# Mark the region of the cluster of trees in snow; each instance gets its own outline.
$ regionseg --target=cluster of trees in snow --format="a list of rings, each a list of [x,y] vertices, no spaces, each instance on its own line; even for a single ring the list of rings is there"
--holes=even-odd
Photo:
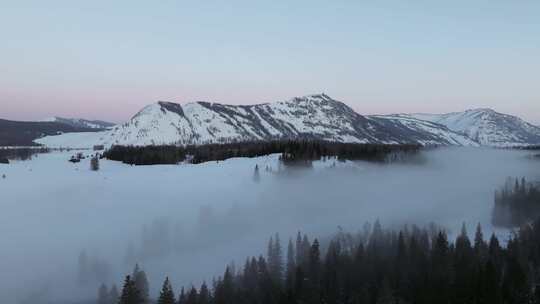
[[[105,152],[104,156],[109,159],[135,165],[174,164],[185,161],[197,164],[210,161],[218,161],[236,157],[255,157],[278,153],[282,154],[282,160],[286,163],[310,162],[314,160],[319,160],[323,157],[336,157],[342,160],[358,160],[385,161],[398,155],[416,153],[421,147],[417,145],[398,145],[364,144],[341,143],[311,140],[281,140],[275,141],[248,142],[221,144],[211,144],[195,146],[147,146],[143,147],[127,146],[114,146]]]
[[[492,222],[495,226],[510,227],[515,227],[531,221],[540,216],[540,186],[526,181],[525,177],[521,179],[517,179],[508,178],[504,186],[497,190],[495,194],[494,204],[492,218]]]
[[[42,147],[40,148],[18,148],[0,149],[0,163],[8,164],[10,159],[13,160],[30,160],[35,155],[41,153],[46,153],[50,152],[48,148]]]
[[[540,219],[532,224],[524,226],[511,237],[505,246],[501,245],[497,237],[493,235],[486,241],[479,224],[472,241],[467,234],[465,224],[454,242],[449,241],[447,233],[434,224],[424,228],[406,226],[399,230],[383,229],[378,222],[356,234],[340,232],[330,239],[320,242],[300,233],[283,247],[278,234],[270,239],[266,256],[252,257],[246,259],[243,269],[236,269],[233,265],[227,266],[223,275],[213,280],[209,287],[205,282],[199,287],[181,288],[177,293],[167,277],[164,282],[157,303],[168,304],[288,303],[477,303],[540,303]],[[117,302],[98,302],[102,304],[110,303],[129,304],[148,303],[147,286],[137,282],[137,276],[133,274],[126,277]],[[99,291],[100,299],[114,293],[102,286]]]

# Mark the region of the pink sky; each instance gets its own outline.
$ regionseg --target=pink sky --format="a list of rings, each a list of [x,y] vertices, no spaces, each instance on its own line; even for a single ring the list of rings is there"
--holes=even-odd
[[[361,114],[380,114],[402,112],[426,112],[439,113],[484,107],[519,116],[540,125],[540,91],[538,85],[540,66],[540,1],[522,1],[519,6],[509,2],[482,1],[474,3],[462,0],[445,3],[386,3],[350,2],[338,3],[305,1],[261,3],[254,2],[206,3],[165,2],[141,4],[104,1],[78,2],[60,0],[31,4],[21,1],[5,4],[0,13],[0,34],[4,42],[0,51],[0,119],[33,120],[53,116],[76,117],[124,122],[145,105],[161,100],[183,103],[201,100],[235,104],[250,104],[282,100],[297,96],[323,92],[346,103]]]

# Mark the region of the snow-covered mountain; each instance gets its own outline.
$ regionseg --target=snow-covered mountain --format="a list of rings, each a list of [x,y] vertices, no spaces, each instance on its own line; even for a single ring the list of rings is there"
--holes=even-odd
[[[424,145],[511,146],[534,144],[540,143],[540,129],[516,117],[499,113],[485,109],[438,115],[428,114],[403,114],[362,116],[342,102],[335,100],[324,94],[320,94],[294,98],[286,101],[251,105],[226,105],[217,103],[201,102],[188,103],[183,105],[163,101],[148,105],[140,111],[127,122],[104,131],[88,133],[72,133],[40,138],[36,142],[52,147],[87,148],[98,144],[108,146],[116,144],[137,146],[171,144],[182,145],[280,139],[313,139],[353,143],[382,143],[386,144],[415,143]]]
[[[130,120],[109,130],[92,134],[67,134],[39,139],[38,142],[48,146],[79,147],[88,147],[95,144],[101,144],[108,146],[115,144],[127,145],[194,144],[217,143],[260,140],[305,138],[354,143],[418,143],[426,145],[475,144],[462,135],[455,133],[440,125],[424,122],[424,128],[380,117],[366,117],[359,114],[343,103],[333,99],[324,94],[319,94],[295,98],[285,101],[243,106],[237,106],[203,102],[188,103],[183,105],[167,102],[159,102],[146,106]]]
[[[55,122],[65,124],[74,127],[78,128],[99,129],[108,129],[114,126],[114,123],[107,122],[99,120],[89,120],[77,118],[64,118],[54,116],[56,117],[51,117],[41,120],[43,122]]]
[[[466,111],[443,114],[418,114],[404,115],[409,117],[429,121],[443,125],[454,131],[464,134],[482,145],[498,147],[507,147],[540,144],[540,127],[535,126],[515,116],[499,113],[491,109],[474,109]]]
[[[424,145],[446,145],[469,146],[478,146],[479,144],[464,134],[456,132],[443,125],[425,120],[418,119],[404,114],[396,114],[392,115],[372,115],[367,117],[378,122],[394,132],[398,132],[412,141],[420,143]]]

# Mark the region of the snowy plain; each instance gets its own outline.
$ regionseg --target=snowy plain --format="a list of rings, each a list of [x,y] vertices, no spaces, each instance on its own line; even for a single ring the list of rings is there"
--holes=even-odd
[[[314,237],[323,237],[336,232],[338,225],[351,233],[360,230],[365,222],[380,219],[383,226],[399,226],[406,223],[426,224],[433,220],[455,233],[464,221],[472,234],[478,221],[483,225],[486,237],[494,230],[489,223],[494,191],[510,176],[540,181],[540,161],[529,158],[530,152],[476,148],[448,148],[424,151],[419,162],[408,163],[378,164],[363,162],[340,162],[333,160],[315,162],[313,169],[289,169],[281,165],[277,155],[255,158],[241,158],[195,165],[130,166],[118,162],[102,160],[99,172],[90,171],[89,159],[75,165],[67,161],[74,152],[56,152],[39,155],[30,161],[20,161],[0,166],[0,194],[0,249],[0,293],[3,303],[16,303],[28,297],[28,285],[33,295],[60,303],[93,298],[100,282],[121,284],[122,276],[131,271],[134,262],[139,262],[149,275],[153,297],[164,276],[170,276],[175,287],[196,285],[222,273],[226,264],[234,260],[240,269],[246,256],[264,254],[267,240],[273,233],[280,232],[283,245],[300,230]],[[77,284],[77,258],[82,251],[108,265],[106,274],[82,287]],[[161,251],[147,253],[144,247],[153,228],[159,234]],[[254,178],[254,165],[259,167],[260,181]],[[503,238],[509,232],[496,230]]]

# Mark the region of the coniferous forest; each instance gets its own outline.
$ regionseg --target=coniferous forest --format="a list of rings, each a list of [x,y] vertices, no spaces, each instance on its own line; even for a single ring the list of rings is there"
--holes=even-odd
[[[113,146],[104,153],[105,158],[122,162],[127,164],[138,165],[171,164],[175,164],[186,161],[195,164],[211,161],[220,161],[236,157],[255,157],[279,153],[284,163],[290,164],[318,160],[324,157],[336,157],[341,160],[354,160],[385,161],[395,159],[405,155],[414,154],[420,150],[420,145],[399,145],[355,144],[308,140],[278,140],[263,142],[245,142],[221,144],[212,144],[193,146],[146,146],[142,147],[130,146]]]
[[[269,239],[266,255],[246,258],[243,268],[237,269],[232,265],[226,267],[222,276],[200,286],[174,287],[168,278],[164,278],[164,282],[151,282],[162,286],[158,299],[150,299],[148,295],[148,282],[143,271],[137,265],[134,272],[126,277],[120,292],[114,287],[100,286],[98,304],[138,304],[147,303],[174,304],[285,303],[368,303],[372,304],[415,303],[540,303],[540,219],[513,233],[504,245],[494,234],[486,239],[479,224],[476,228],[473,239],[469,238],[465,224],[454,240],[449,240],[447,232],[433,224],[426,227],[406,226],[399,230],[383,229],[378,221],[372,227],[366,226],[362,232],[352,234],[341,231],[332,237],[321,241],[299,233],[294,237],[282,243],[278,234]]]
[[[33,148],[26,147],[26,148],[0,149],[0,163],[9,163],[9,160],[30,160],[34,155],[42,153],[48,153],[51,151],[47,148],[43,147],[31,147]]]
[[[540,186],[529,182],[524,178],[519,179],[517,178],[513,179],[509,178],[506,182],[495,194],[494,204],[492,218],[492,222],[495,226],[508,227],[516,227],[540,217]]]

